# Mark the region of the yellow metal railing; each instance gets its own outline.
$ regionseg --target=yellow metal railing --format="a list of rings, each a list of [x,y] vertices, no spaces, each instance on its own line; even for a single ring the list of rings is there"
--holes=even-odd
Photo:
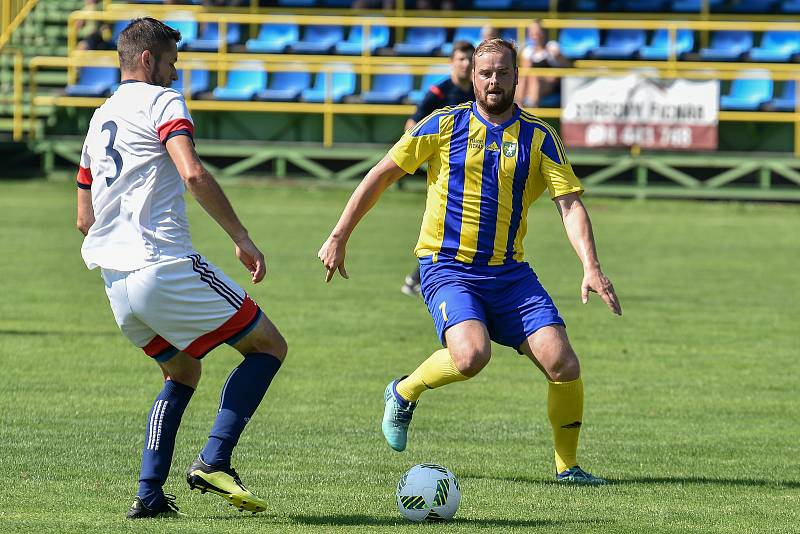
[[[3,49],[9,40],[12,34],[36,5],[39,0],[0,0],[0,49]]]
[[[336,103],[331,101],[332,74],[336,72],[353,72],[363,78],[375,74],[404,72],[419,76],[431,71],[430,65],[405,63],[406,58],[380,58],[381,62],[366,64],[354,62],[348,64],[336,57],[337,63],[318,61],[300,61],[296,55],[293,61],[275,61],[279,56],[247,55],[247,66],[243,65],[240,59],[230,60],[231,54],[199,54],[192,56],[182,53],[176,66],[184,72],[184,87],[190,87],[192,70],[205,70],[223,72],[234,69],[248,68],[270,72],[300,71],[315,73],[325,73],[327,93],[323,103],[194,100],[187,94],[187,103],[191,110],[216,111],[242,111],[322,114],[323,120],[323,145],[331,147],[334,139],[334,117],[338,115],[359,114],[410,116],[416,107],[407,104],[387,105]],[[30,88],[31,102],[33,106],[97,107],[106,99],[98,98],[36,95],[36,73],[39,68],[77,68],[85,66],[116,66],[116,58],[109,52],[88,52],[68,57],[36,57],[30,61]],[[650,62],[646,71],[648,75],[666,79],[731,80],[744,77],[762,77],[764,72],[754,71],[753,66],[748,64],[688,62],[688,68],[676,68],[667,62]],[[641,62],[610,62],[602,63],[586,61],[571,68],[547,68],[547,77],[616,77],[628,75],[638,70]],[[719,111],[719,121],[794,123],[794,154],[800,157],[800,112],[763,112]],[[792,66],[779,64],[763,66],[773,80],[783,81],[800,79],[800,71]],[[529,110],[542,118],[559,118],[560,108],[537,108]],[[522,68],[519,76],[541,75],[542,70]],[[30,121],[30,135],[34,136],[34,120]],[[394,59],[394,65],[384,61]],[[445,64],[441,72],[447,72]]]

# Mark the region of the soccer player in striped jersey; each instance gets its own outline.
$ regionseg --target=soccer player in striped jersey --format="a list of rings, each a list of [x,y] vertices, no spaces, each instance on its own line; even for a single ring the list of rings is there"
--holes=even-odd
[[[236,255],[249,272],[253,283],[259,283],[266,274],[264,257],[236,215],[224,193],[197,156],[193,142],[194,125],[181,93],[169,88],[175,78],[179,32],[150,17],[134,20],[119,34],[118,47],[122,82],[114,94],[95,111],[89,126],[78,175],[78,227],[85,236],[81,252],[88,269],[100,268],[113,314],[123,334],[158,364],[166,380],[148,416],[137,495],[126,516],[132,519],[177,515],[173,496],[164,494],[163,487],[169,472],[177,432],[184,411],[200,380],[202,358],[220,344],[227,343],[243,354],[243,361],[232,371],[222,391],[216,418],[205,446],[187,470],[189,488],[220,495],[237,508],[255,513],[266,509],[266,503],[247,490],[230,464],[232,451],[286,356],[287,346],[281,334],[244,290],[192,248],[182,195],[187,188],[205,210],[224,229],[234,243]]]
[[[382,430],[390,448],[401,452],[406,448],[408,427],[420,396],[424,391],[473,377],[490,361],[492,340],[527,355],[548,379],[548,415],[553,431],[557,480],[564,483],[605,484],[604,480],[580,468],[577,459],[578,436],[583,422],[583,386],[578,359],[570,344],[563,319],[524,257],[523,240],[527,229],[526,214],[531,203],[547,190],[562,218],[566,233],[582,264],[584,273],[581,285],[582,301],[586,304],[589,292],[597,292],[613,313],[621,315],[621,306],[611,283],[601,270],[588,214],[579,197],[583,190],[569,163],[556,130],[513,104],[518,77],[515,46],[500,39],[484,40],[475,51],[472,76],[477,101],[438,110],[405,133],[384,158],[369,173],[354,192],[335,228],[318,253],[330,282],[337,270],[346,279],[345,246],[354,228],[387,187],[407,173],[412,173],[424,162],[428,162],[428,194],[421,232],[415,251],[421,266],[421,290],[443,345],[409,375],[391,381],[384,391],[385,406]]]

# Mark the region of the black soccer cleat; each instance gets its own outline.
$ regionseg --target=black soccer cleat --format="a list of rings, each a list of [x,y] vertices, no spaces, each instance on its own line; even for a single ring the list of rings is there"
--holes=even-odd
[[[170,517],[172,518],[185,516],[181,513],[175,503],[175,495],[165,494],[165,498],[163,504],[157,508],[151,509],[144,505],[140,498],[137,496],[126,514],[127,519],[137,519],[163,517]]]

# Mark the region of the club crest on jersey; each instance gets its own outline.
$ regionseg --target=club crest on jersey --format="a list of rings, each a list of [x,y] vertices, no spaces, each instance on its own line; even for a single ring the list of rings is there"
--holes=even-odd
[[[517,147],[516,143],[507,141],[508,142],[503,142],[502,149],[503,155],[510,158],[515,156]]]

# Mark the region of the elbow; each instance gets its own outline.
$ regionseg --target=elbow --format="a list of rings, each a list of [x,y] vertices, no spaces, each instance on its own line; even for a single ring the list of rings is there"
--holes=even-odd
[[[84,221],[83,221],[78,220],[76,225],[77,229],[85,236],[87,235],[91,227],[91,224]]]
[[[196,166],[186,170],[182,173],[182,177],[184,182],[189,189],[191,189],[198,185],[202,184],[205,180],[207,176],[207,172],[205,170],[202,166]]]

